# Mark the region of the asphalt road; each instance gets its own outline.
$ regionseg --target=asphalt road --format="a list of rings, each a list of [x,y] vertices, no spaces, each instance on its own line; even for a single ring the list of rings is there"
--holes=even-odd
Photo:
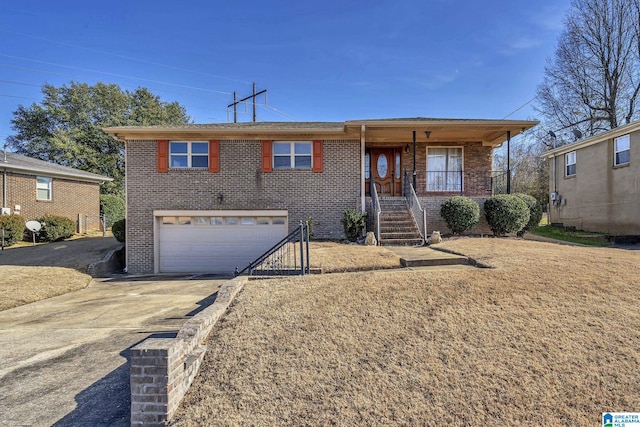
[[[174,336],[184,321],[212,303],[222,280],[191,280],[187,277],[165,277],[137,278],[123,276],[119,278],[95,280],[85,289],[0,312],[0,421],[0,425],[15,426],[53,425],[60,426],[72,426],[129,425],[130,411],[128,354],[131,347],[150,336]]]

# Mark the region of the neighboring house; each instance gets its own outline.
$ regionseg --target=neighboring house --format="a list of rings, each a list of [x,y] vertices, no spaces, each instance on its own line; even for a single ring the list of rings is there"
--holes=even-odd
[[[640,236],[640,120],[589,138],[548,151],[543,155],[549,160],[550,212],[550,222],[576,227],[577,229],[605,233],[617,236]]]
[[[100,183],[113,180],[111,178],[51,163],[12,153],[0,151],[0,173],[2,177],[2,185],[0,189],[0,196],[3,214],[19,214],[27,220],[32,220],[47,214],[62,216],[77,221],[77,232],[100,230]]]
[[[496,175],[492,170],[492,150],[506,141],[508,133],[515,135],[538,124],[532,121],[438,119],[410,119],[357,120],[342,122],[300,122],[284,123],[260,122],[158,127],[112,127],[104,130],[125,142],[126,152],[127,232],[127,269],[132,273],[173,272],[231,272],[236,267],[241,269],[296,227],[300,221],[312,219],[314,236],[321,239],[344,239],[341,220],[346,209],[365,211],[372,217],[377,192],[384,209],[409,211],[403,195],[410,195],[413,181],[421,205],[427,210],[427,230],[447,230],[439,214],[441,203],[453,195],[462,194],[481,200],[495,192]],[[427,232],[420,217],[416,224],[410,214],[413,236],[398,217],[389,216],[383,226],[382,243],[396,243],[403,238],[419,242]],[[415,213],[417,203],[411,203]]]

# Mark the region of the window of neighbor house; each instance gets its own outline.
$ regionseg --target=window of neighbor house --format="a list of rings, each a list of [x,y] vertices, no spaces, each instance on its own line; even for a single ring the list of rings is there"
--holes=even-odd
[[[170,168],[209,168],[209,142],[193,142],[171,141],[169,144],[169,155],[170,159],[169,164]]]
[[[36,200],[52,200],[52,178],[48,177],[36,177]]]
[[[566,167],[565,172],[565,176],[568,176],[567,177],[576,175],[576,153],[577,152],[573,151],[572,152],[566,153],[565,158]]]
[[[630,162],[630,135],[625,135],[620,137],[619,137],[614,140],[614,166],[626,164]]]
[[[453,148],[427,148],[427,191],[462,191],[463,184],[462,180],[463,162],[463,149],[460,147]]]
[[[300,141],[298,142],[273,142],[273,169],[312,169],[312,141]]]

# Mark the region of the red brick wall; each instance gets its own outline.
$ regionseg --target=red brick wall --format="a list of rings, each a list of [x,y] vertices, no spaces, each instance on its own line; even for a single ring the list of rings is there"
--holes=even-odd
[[[47,214],[51,214],[66,217],[77,223],[79,213],[83,215],[83,222],[86,215],[89,219],[88,231],[100,230],[98,217],[100,213],[99,184],[52,177],[52,201],[36,200],[36,176],[13,173],[7,171],[7,205],[14,214],[15,205],[20,205],[20,215],[29,220],[37,218]],[[4,198],[3,190],[4,186],[0,186],[0,204]]]
[[[153,210],[262,210],[285,209],[289,212],[289,229],[297,228],[299,221],[312,217],[314,237],[337,239],[344,237],[341,221],[344,210],[360,208],[360,142],[351,140],[325,140],[323,144],[323,172],[315,173],[310,170],[276,170],[269,172],[261,172],[261,140],[220,140],[220,173],[211,173],[205,170],[171,170],[163,174],[157,171],[157,157],[156,140],[136,140],[126,142],[127,164],[127,267],[129,272],[142,273],[152,273],[154,265]]]
[[[442,147],[463,147],[463,164],[464,174],[463,179],[465,196],[489,196],[491,192],[490,185],[490,174],[492,167],[493,156],[491,147],[484,146],[480,143],[470,143],[462,144],[433,142],[428,144],[417,144],[416,155],[416,177],[417,185],[415,190],[418,196],[437,196],[435,197],[459,195],[459,192],[431,192],[427,191],[427,147],[435,148]],[[413,153],[411,143],[409,153],[402,152],[402,164],[403,172],[407,171],[409,178],[412,179],[413,165]]]

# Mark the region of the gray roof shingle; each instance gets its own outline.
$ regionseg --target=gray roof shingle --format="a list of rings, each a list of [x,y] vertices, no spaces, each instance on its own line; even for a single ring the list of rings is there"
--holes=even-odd
[[[51,175],[70,178],[82,181],[96,182],[113,181],[112,178],[52,163],[6,151],[6,162],[4,152],[0,151],[0,170],[4,169],[13,171],[36,174]]]

